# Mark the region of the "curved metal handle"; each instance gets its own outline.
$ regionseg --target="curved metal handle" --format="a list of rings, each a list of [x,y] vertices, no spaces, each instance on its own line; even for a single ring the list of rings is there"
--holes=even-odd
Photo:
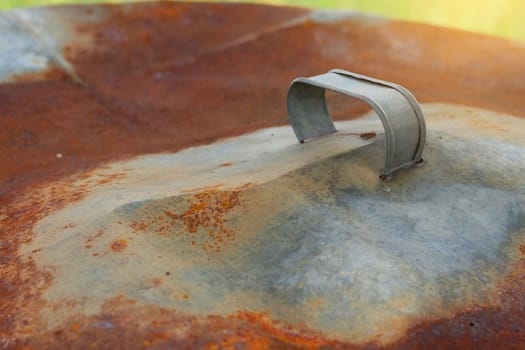
[[[381,120],[385,130],[386,140],[386,153],[385,166],[380,178],[385,179],[397,170],[420,163],[426,137],[426,127],[422,111],[417,101],[409,91],[400,85],[368,77],[339,69],[334,69],[327,73],[307,78],[298,78],[292,81],[288,91],[287,104],[289,119],[299,142],[303,143],[307,139],[322,136],[336,131],[334,124],[327,108],[325,97],[325,90],[329,90],[350,96],[365,102],[373,108]]]

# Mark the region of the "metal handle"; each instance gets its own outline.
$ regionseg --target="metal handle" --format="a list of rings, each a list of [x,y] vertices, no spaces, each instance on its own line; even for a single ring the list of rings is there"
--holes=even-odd
[[[325,135],[336,131],[335,127],[326,105],[325,90],[330,90],[356,98],[365,102],[373,108],[381,120],[385,130],[386,140],[386,153],[385,166],[380,178],[387,179],[394,171],[420,163],[426,136],[426,127],[422,111],[417,101],[409,91],[400,85],[368,77],[358,74],[338,69],[334,69],[327,73],[307,78],[298,78],[292,81],[288,91],[287,104],[289,119],[299,142],[303,143],[305,140]]]

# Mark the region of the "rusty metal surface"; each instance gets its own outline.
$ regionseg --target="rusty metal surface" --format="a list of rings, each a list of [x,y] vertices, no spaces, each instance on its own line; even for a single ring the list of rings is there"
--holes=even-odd
[[[0,347],[5,348],[377,348],[523,348],[525,339],[524,275],[524,138],[525,48],[523,44],[451,30],[360,15],[240,4],[151,3],[130,5],[63,7],[11,11],[0,14],[1,46],[0,81],[0,270]],[[417,96],[428,119],[427,165],[409,174],[404,172],[385,188],[374,176],[381,156],[382,130],[373,117],[339,123],[338,129],[354,131],[313,144],[300,158],[286,123],[285,97],[288,82],[297,75],[312,75],[336,66],[404,84]],[[328,96],[336,120],[351,119],[364,114],[367,106]],[[351,166],[340,166],[339,158],[352,159]]]

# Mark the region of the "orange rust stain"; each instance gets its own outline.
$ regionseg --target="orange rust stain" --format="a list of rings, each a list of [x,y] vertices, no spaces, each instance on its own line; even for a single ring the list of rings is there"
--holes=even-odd
[[[76,224],[74,223],[69,223],[63,226],[64,229],[68,229],[76,227]]]
[[[41,329],[46,321],[40,320],[38,312],[46,302],[40,296],[41,291],[51,283],[52,275],[50,271],[38,270],[32,258],[24,259],[17,254],[20,244],[29,243],[34,235],[33,228],[38,221],[69,204],[83,199],[89,193],[90,188],[76,182],[83,177],[70,177],[54,183],[48,186],[34,186],[32,190],[25,193],[14,192],[0,198],[0,215],[1,221],[0,240],[2,244],[0,248],[1,274],[2,283],[0,283],[0,315],[5,315],[0,318],[0,338],[11,336],[24,329]],[[32,253],[39,253],[42,248],[37,248]],[[27,324],[21,321],[25,319],[32,320]]]
[[[154,286],[158,286],[162,284],[163,283],[163,279],[161,278],[154,278],[151,280],[151,284]]]
[[[171,219],[173,220],[177,220],[179,217],[178,215],[169,211],[165,210],[164,213],[167,216]]]
[[[231,192],[215,190],[211,190],[196,194],[193,198],[188,200],[189,208],[184,212],[175,216],[173,220],[178,220],[182,222],[188,232],[195,233],[202,228],[220,228],[219,232],[226,232],[223,224],[227,221],[225,217],[232,209],[240,204],[239,197],[239,191],[231,191]]]
[[[121,156],[129,155],[129,145],[119,145],[118,137],[123,136],[124,123],[111,117],[109,110],[95,101],[84,89],[69,81],[47,81],[4,84],[0,84],[0,98],[3,102],[0,111],[0,139],[4,141],[0,143],[0,150],[4,156],[0,161],[0,195],[16,192],[22,192],[44,183],[59,179],[71,174],[93,168],[102,162],[115,157],[119,152]],[[58,152],[69,156],[59,159],[55,158]],[[112,138],[112,145],[106,144]]]
[[[135,348],[139,346],[184,349],[236,349],[240,348],[257,349],[357,349],[361,347],[348,343],[344,343],[328,339],[320,333],[301,326],[282,325],[260,313],[240,312],[224,317],[215,315],[199,316],[179,313],[172,309],[165,309],[155,306],[138,306],[114,299],[105,303],[99,314],[89,316],[75,315],[75,323],[79,324],[78,331],[72,331],[72,323],[67,322],[53,332],[30,336],[18,341],[18,347],[39,345],[38,348],[60,348],[62,344],[72,348],[85,348],[87,344],[104,344],[104,348],[113,349]],[[93,327],[92,324],[111,324],[111,331]],[[146,314],[151,321],[143,322]]]
[[[77,29],[80,33],[91,35],[95,40],[95,50],[76,49],[71,43],[67,57],[74,62],[75,72],[92,83],[92,79],[100,79],[104,76],[100,68],[106,68],[118,75],[122,73],[171,63],[200,55],[239,38],[248,33],[257,32],[308,12],[304,9],[282,7],[278,10],[269,7],[240,4],[230,5],[209,3],[204,5],[179,2],[165,2],[159,3],[137,4],[131,8],[104,7],[107,20],[100,22],[81,24]],[[88,53],[90,57],[87,61],[81,57]],[[119,36],[114,33],[126,33]],[[113,56],[113,60],[106,59]]]
[[[304,24],[307,28],[311,28],[315,26],[314,22],[310,19],[307,19],[304,23]]]
[[[221,164],[218,166],[225,167],[229,167],[233,165],[234,164],[230,162],[226,162]]]
[[[147,230],[147,229],[149,226],[150,225],[140,221],[135,221],[137,222],[132,222],[129,226],[136,232],[143,231]]]
[[[241,191],[251,186],[251,182],[240,187],[229,190],[220,190],[214,187],[209,187],[201,192],[195,194],[187,199],[187,209],[180,213],[172,211],[166,210],[164,212],[165,217],[168,221],[166,225],[170,227],[182,225],[184,231],[175,230],[176,234],[188,236],[192,246],[196,246],[198,240],[200,247],[206,251],[219,251],[226,239],[233,239],[235,234],[234,230],[228,227],[227,221],[227,216],[237,207],[241,205]],[[160,229],[164,229],[163,225]]]
[[[92,242],[96,239],[103,235],[104,233],[104,231],[102,230],[98,230],[96,234],[94,236],[90,236],[86,239],[85,243],[85,247],[89,249],[90,248],[92,247]]]
[[[362,139],[366,140],[376,137],[377,134],[374,132],[364,132],[366,133],[362,133],[359,135]]]
[[[101,179],[96,180],[97,185],[98,184],[104,184],[112,182],[116,180],[121,179],[125,177],[125,174],[123,173],[116,173],[112,174],[98,174],[97,176],[103,178]]]
[[[110,247],[113,251],[118,252],[120,252],[127,248],[128,244],[127,241],[121,238],[115,238],[110,245]]]
[[[29,334],[33,332],[33,329],[31,328],[27,328],[20,330],[20,333],[27,334]]]
[[[217,185],[210,186],[206,186],[194,188],[187,189],[180,191],[183,193],[204,192],[202,191],[215,190],[219,189],[224,185],[220,184],[215,184]]]

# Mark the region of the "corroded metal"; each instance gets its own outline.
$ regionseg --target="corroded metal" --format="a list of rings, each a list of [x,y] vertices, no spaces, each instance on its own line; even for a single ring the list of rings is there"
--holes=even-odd
[[[330,90],[359,99],[370,105],[379,117],[384,127],[386,151],[385,162],[381,177],[386,178],[390,177],[395,171],[421,163],[423,150],[425,145],[426,129],[423,114],[417,101],[409,91],[400,85],[368,77],[339,69],[335,69],[327,73],[308,78],[298,78],[293,80],[288,91],[287,103],[289,119],[297,138],[301,143],[310,138],[315,138],[332,133],[336,131],[327,107],[325,97],[325,90]]]
[[[72,6],[10,11],[1,14],[0,57],[0,226],[0,348],[281,348],[523,348],[525,272],[523,153],[525,48],[521,44],[457,31],[356,14],[251,5],[165,2],[140,4]],[[400,172],[387,186],[375,176],[384,159],[382,125],[366,106],[350,99],[328,96],[338,133],[313,143],[297,144],[287,122],[283,100],[291,77],[315,73],[336,65],[403,84],[418,96],[427,121],[426,167]]]

